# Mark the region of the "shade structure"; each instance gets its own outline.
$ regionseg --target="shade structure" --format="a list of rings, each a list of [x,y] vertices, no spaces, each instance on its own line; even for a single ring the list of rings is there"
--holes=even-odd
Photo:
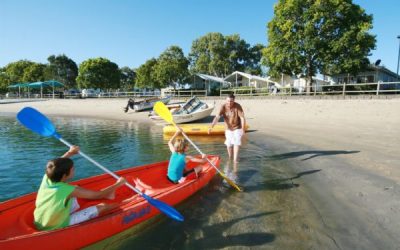
[[[28,87],[29,86],[31,88],[40,88],[40,96],[42,99],[43,95],[43,90],[44,82],[35,82],[33,83],[29,83]]]
[[[16,84],[9,85],[8,88],[18,88],[27,86],[29,84],[23,83],[14,83]]]
[[[53,80],[48,80],[50,81],[38,82],[31,83],[30,82],[29,87],[36,88],[40,88],[41,90],[41,99],[43,95],[43,88],[46,87],[52,87],[53,91],[53,100],[54,98],[54,88],[57,87],[62,87],[65,85],[57,81]]]
[[[50,81],[46,81],[43,83],[49,86],[52,86],[53,94],[53,100],[54,98],[54,88],[57,87],[64,87],[64,84],[61,83],[57,81],[53,80],[48,80]]]
[[[64,84],[61,83],[57,81],[53,80],[48,80],[50,81],[45,81],[44,84],[48,86],[57,87],[64,87]]]
[[[18,88],[18,95],[20,98],[21,94],[21,88],[26,87],[28,87],[28,95],[29,93],[29,83],[14,83],[16,84],[9,85],[8,88]]]
[[[30,83],[27,85],[31,88],[42,88],[44,86],[44,82],[32,82],[34,83]]]
[[[29,88],[40,88],[41,98],[43,97],[43,88],[48,87],[52,87],[53,91],[53,100],[54,98],[54,88],[57,87],[64,87],[64,84],[54,80],[50,80],[46,81],[41,81],[30,83],[15,83],[11,85],[8,86],[8,88],[18,88],[19,95],[20,97],[20,89],[23,87],[28,87],[28,96],[29,94]]]

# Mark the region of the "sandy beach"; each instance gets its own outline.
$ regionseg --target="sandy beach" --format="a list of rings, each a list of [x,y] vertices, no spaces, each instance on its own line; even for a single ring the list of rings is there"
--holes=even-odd
[[[261,148],[269,147],[275,154],[264,156],[266,160],[271,159],[284,161],[290,165],[289,171],[294,175],[292,182],[300,184],[301,189],[295,192],[307,201],[306,205],[299,202],[292,219],[298,221],[310,219],[309,224],[315,223],[314,233],[321,235],[321,244],[330,249],[348,249],[352,248],[365,249],[400,249],[400,230],[398,224],[400,217],[400,98],[367,98],[327,99],[305,98],[266,98],[262,99],[236,98],[243,107],[250,129],[246,137]],[[142,123],[152,123],[147,112],[136,113],[132,111],[124,114],[123,109],[127,104],[127,99],[83,99],[65,100],[55,99],[46,101],[0,104],[0,115],[13,115],[26,106],[34,107],[49,116],[69,116],[131,121]],[[215,103],[218,108],[224,101],[223,97],[214,99],[204,99],[209,103]],[[246,148],[242,148],[241,161],[246,161]]]

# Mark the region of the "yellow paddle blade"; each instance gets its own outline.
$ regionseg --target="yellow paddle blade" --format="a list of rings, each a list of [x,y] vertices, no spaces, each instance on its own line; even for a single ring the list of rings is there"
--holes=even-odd
[[[224,174],[221,172],[218,173],[222,176],[220,177],[222,177],[233,187],[239,191],[241,192],[243,190],[238,186],[230,179]]]
[[[160,102],[156,102],[153,109],[156,113],[158,115],[162,118],[167,122],[173,124],[178,130],[178,126],[174,123],[173,117],[170,111],[166,106],[165,104],[159,101]],[[216,166],[209,161],[213,167],[217,169],[221,176],[233,187],[239,191],[243,190],[239,187],[230,179],[221,172],[218,170]],[[195,147],[198,152],[202,154],[201,150],[189,139],[186,134],[182,132],[182,133],[187,140]]]
[[[165,104],[159,101],[155,103],[153,110],[162,118],[169,123],[174,124],[173,117],[170,111],[166,106]]]

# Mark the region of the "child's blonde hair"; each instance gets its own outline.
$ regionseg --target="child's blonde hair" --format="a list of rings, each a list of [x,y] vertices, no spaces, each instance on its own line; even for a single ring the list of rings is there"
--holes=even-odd
[[[177,138],[174,143],[174,145],[175,151],[179,153],[183,153],[185,149],[188,145],[186,140],[182,138]]]

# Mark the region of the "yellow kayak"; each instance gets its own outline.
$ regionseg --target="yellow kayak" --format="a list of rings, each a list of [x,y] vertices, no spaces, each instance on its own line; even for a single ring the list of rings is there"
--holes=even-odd
[[[208,130],[211,124],[207,123],[195,123],[189,124],[191,123],[187,124],[180,124],[179,127],[182,128],[183,132],[188,135],[208,135]],[[223,123],[217,123],[213,128],[211,131],[210,135],[224,135],[225,131],[225,124]],[[173,134],[176,132],[176,128],[172,125],[168,125],[163,128],[163,133],[166,134]],[[246,123],[246,131],[247,131],[249,127]]]

